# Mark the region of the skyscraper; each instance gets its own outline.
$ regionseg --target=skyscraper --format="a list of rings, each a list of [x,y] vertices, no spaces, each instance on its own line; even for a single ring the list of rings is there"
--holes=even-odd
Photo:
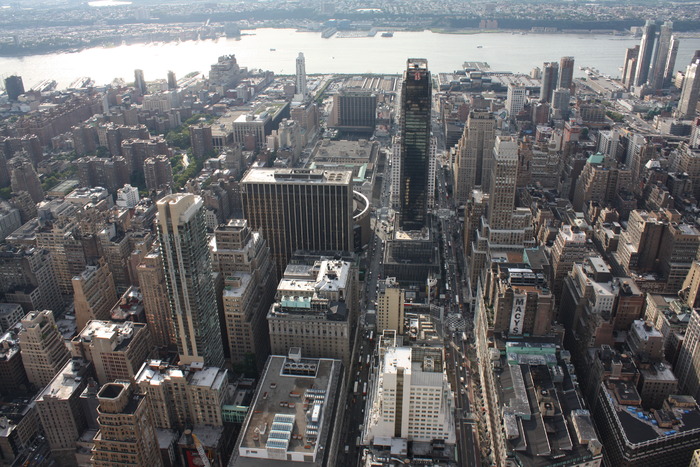
[[[636,65],[639,57],[640,45],[635,46],[627,49],[623,65],[622,80],[624,85],[628,88],[634,85],[634,82],[636,70]]]
[[[525,104],[526,96],[526,87],[517,85],[510,82],[508,86],[507,96],[506,107],[509,113],[509,118],[514,118],[519,112],[523,110]]]
[[[516,139],[510,136],[497,136],[493,152],[494,161],[491,173],[490,199],[488,210],[488,220],[492,229],[507,229],[511,228],[511,222],[515,201],[516,183],[518,163],[518,147]]]
[[[557,82],[557,88],[561,88],[570,89],[573,83],[574,65],[574,57],[568,56],[564,56],[566,57],[561,57],[559,67],[559,74]]]
[[[223,297],[227,344],[231,362],[235,364],[240,364],[254,359],[258,369],[262,369],[269,353],[269,338],[266,317],[273,300],[277,283],[274,266],[266,239],[258,232],[252,231],[245,219],[232,219],[225,225],[219,225],[210,244],[214,269],[223,275],[225,282]]]
[[[700,67],[700,58],[694,58],[690,65],[687,68],[679,102],[677,112],[680,118],[691,118],[695,116],[698,102],[698,98],[700,94],[700,70],[697,69]],[[696,56],[698,55],[696,51]]]
[[[666,60],[664,71],[664,77],[662,85],[664,89],[670,87],[671,83],[674,78],[675,72],[675,65],[679,44],[679,40],[677,36],[673,35],[671,39],[669,50]]]
[[[167,76],[168,89],[171,90],[176,89],[178,86],[176,76],[174,72],[172,71],[168,71]]]
[[[542,81],[540,89],[540,102],[550,102],[553,92],[557,85],[559,72],[559,65],[555,62],[545,62],[543,66],[542,77]]]
[[[175,343],[172,315],[170,313],[162,254],[157,247],[145,256],[137,268],[137,274],[143,296],[145,316],[154,345],[162,347]]]
[[[135,69],[134,72],[135,80],[134,87],[144,96],[147,92],[147,86],[146,84],[143,70]]]
[[[641,86],[647,82],[649,75],[649,71],[652,60],[654,47],[656,39],[656,26],[655,21],[647,20],[643,29],[643,34],[635,73],[634,86]]]
[[[41,311],[30,311],[21,321],[22,326],[20,333],[22,359],[29,382],[38,388],[46,386],[66,363],[71,356],[57,327],[51,309]]]
[[[663,87],[665,72],[669,54],[671,50],[671,44],[673,28],[673,23],[670,21],[665,21],[661,26],[657,45],[651,67],[650,75],[648,80],[652,89],[657,90]]]
[[[303,53],[300,52],[296,60],[296,82],[295,80],[297,94],[301,94],[302,96],[306,96],[307,92],[307,82],[305,64],[305,59]]]
[[[478,186],[487,186],[482,189],[487,190],[490,180],[488,180],[495,137],[496,121],[493,113],[485,110],[471,110],[462,137],[459,142],[457,150],[456,166],[454,172],[455,178],[454,185],[455,189],[454,196],[457,203],[466,204],[473,190]]]
[[[401,150],[400,199],[399,225],[403,231],[420,230],[426,225],[428,205],[427,197],[434,195],[427,192],[430,157],[431,101],[432,82],[426,59],[407,59],[407,69],[404,73],[401,97],[401,121],[400,125]]]
[[[17,99],[21,94],[24,94],[25,90],[21,76],[13,75],[5,78],[5,88],[8,95],[9,100],[13,101]]]
[[[204,207],[202,198],[192,194],[179,193],[166,196],[157,202],[157,216],[161,253],[163,257],[166,283],[177,344],[182,364],[201,361],[206,365],[219,366],[223,364],[223,347],[215,292],[204,217]]]
[[[253,168],[244,175],[241,181],[241,193],[244,215],[252,229],[260,230],[264,238],[268,241],[272,257],[277,267],[277,277],[281,277],[290,258],[296,250],[331,251],[353,251],[353,217],[352,172],[348,170],[328,171],[304,169],[279,169]]]

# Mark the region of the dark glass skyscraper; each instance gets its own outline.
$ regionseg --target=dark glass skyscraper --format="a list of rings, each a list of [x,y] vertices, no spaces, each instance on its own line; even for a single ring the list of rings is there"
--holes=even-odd
[[[432,89],[431,76],[425,59],[407,59],[407,69],[404,74],[401,98],[401,144],[400,191],[400,228],[405,231],[422,229],[427,223],[428,199],[428,185],[430,150],[431,118],[431,93]]]

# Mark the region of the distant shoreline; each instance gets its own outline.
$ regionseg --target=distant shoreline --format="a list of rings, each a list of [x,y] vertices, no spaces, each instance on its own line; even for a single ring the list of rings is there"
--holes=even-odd
[[[149,41],[135,40],[131,41],[126,39],[120,43],[115,43],[110,38],[101,43],[98,39],[93,43],[81,45],[74,45],[58,47],[34,47],[16,51],[0,50],[0,57],[15,58],[53,54],[63,54],[78,53],[85,50],[95,48],[112,48],[124,45],[139,45],[163,43],[188,42],[196,40],[208,40],[229,39],[226,35],[216,37],[209,37],[201,39],[188,39],[184,41],[179,39],[167,38],[160,40]],[[421,29],[388,27],[374,27],[379,31],[385,30],[395,32],[416,32],[429,31],[435,34],[456,35],[500,34],[529,35],[556,35],[573,34],[611,36],[618,36],[624,38],[633,37],[632,33],[617,31],[613,32],[604,30],[574,31],[555,31],[546,32],[527,30],[499,29],[445,28],[425,28]],[[239,35],[230,37],[234,39],[242,36],[253,35],[257,29],[292,29],[298,32],[317,33],[321,39],[322,31],[305,28],[274,28],[261,27],[242,30]],[[692,34],[683,34],[679,37],[700,37],[700,32]],[[335,35],[339,39],[353,39],[353,36],[346,37]],[[356,30],[360,32],[366,30]]]

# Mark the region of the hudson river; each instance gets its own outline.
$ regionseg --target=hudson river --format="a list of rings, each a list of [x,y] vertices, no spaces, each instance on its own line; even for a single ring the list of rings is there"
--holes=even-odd
[[[110,83],[116,77],[129,82],[134,80],[133,69],[143,69],[147,80],[165,79],[168,70],[173,70],[179,79],[190,72],[208,73],[209,67],[221,55],[234,53],[241,67],[268,69],[278,74],[294,74],[295,59],[300,51],[306,56],[306,73],[363,73],[394,74],[401,73],[408,57],[427,58],[431,72],[450,72],[461,68],[463,61],[487,61],[493,70],[528,73],[534,67],[567,55],[575,56],[577,75],[582,75],[579,66],[595,67],[604,73],[617,77],[626,49],[640,42],[628,36],[592,35],[486,33],[458,35],[423,32],[395,32],[392,38],[373,37],[321,39],[320,33],[298,32],[292,29],[258,29],[244,31],[240,40],[226,39],[172,43],[154,43],[87,49],[72,53],[58,53],[20,57],[0,57],[1,74],[20,74],[27,89],[43,79],[56,79],[59,89],[67,87],[77,77],[90,76],[98,85]],[[681,38],[676,64],[676,70],[685,70],[695,50],[700,48],[700,38]]]

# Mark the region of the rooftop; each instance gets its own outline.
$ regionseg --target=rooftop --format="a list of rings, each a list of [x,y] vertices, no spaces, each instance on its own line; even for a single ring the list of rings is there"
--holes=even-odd
[[[268,183],[273,184],[277,183],[294,184],[320,184],[339,185],[352,184],[352,170],[336,170],[332,171],[322,170],[283,168],[252,168],[245,173],[240,183]]]
[[[47,386],[40,392],[36,399],[38,403],[52,399],[67,400],[77,391],[81,388],[83,377],[92,363],[79,357],[78,359],[74,357],[61,369]]]
[[[239,457],[233,465],[270,465],[268,457],[290,455],[301,461],[313,456],[313,465],[321,465],[324,455],[324,449],[329,441],[341,364],[339,360],[325,359],[302,359],[299,351],[294,357],[270,356],[265,371],[249,413],[244,423],[237,452]],[[248,457],[256,457],[266,459],[267,463],[258,464]]]
[[[635,398],[640,399],[635,387],[631,384],[620,381],[611,381],[605,388],[608,397],[604,398],[612,407],[619,421],[618,426],[622,430],[627,442],[632,444],[647,443],[664,439],[668,437],[700,436],[700,411],[694,400],[688,396],[681,396],[682,401],[676,396],[670,396],[664,404],[664,410],[652,412],[643,410],[641,406],[628,403]]]
[[[507,453],[517,459],[517,464],[525,466],[543,466],[558,462],[564,465],[566,459],[576,459],[580,462],[600,458],[601,449],[589,411],[584,408],[582,398],[575,388],[575,377],[568,353],[559,351],[554,343],[534,342],[505,342],[505,355],[494,352],[496,379],[499,403],[503,408],[503,418]]]

